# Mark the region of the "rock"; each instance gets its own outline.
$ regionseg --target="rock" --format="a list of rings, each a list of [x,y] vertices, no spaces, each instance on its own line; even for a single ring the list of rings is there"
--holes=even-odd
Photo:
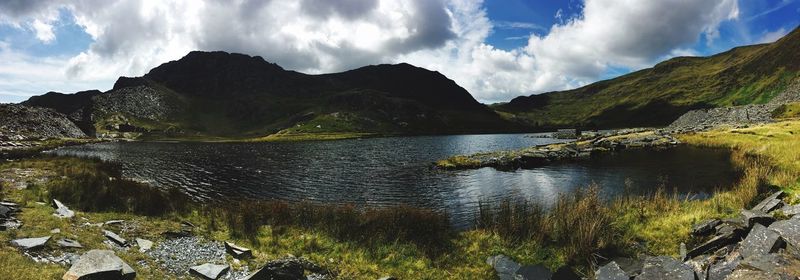
[[[9,218],[12,212],[12,209],[6,206],[2,205],[0,205],[0,218]]]
[[[709,280],[723,280],[727,278],[734,270],[738,266],[742,259],[738,251],[733,251],[726,255],[721,259],[714,263],[709,266],[707,278]]]
[[[499,279],[503,280],[510,279],[515,279],[516,272],[520,269],[521,265],[517,263],[508,257],[504,255],[498,255],[487,258],[486,263],[493,267],[497,273]]]
[[[781,236],[784,241],[790,245],[795,248],[800,248],[800,216],[795,216],[790,219],[776,222],[769,226],[769,230],[770,229],[776,232]]]
[[[744,269],[755,270],[790,276],[795,278],[786,277],[789,279],[795,279],[800,278],[800,259],[786,253],[773,253],[771,254],[757,256],[753,256],[743,259],[737,268],[738,269]]]
[[[686,261],[684,264],[690,267],[694,272],[696,276],[697,280],[706,280],[708,267],[709,265],[710,257],[706,256],[701,256],[694,259]]]
[[[398,278],[391,276],[385,276],[378,279],[379,280],[398,280]]]
[[[303,265],[294,258],[287,259],[277,260],[269,262],[263,267],[254,273],[245,278],[244,280],[305,280]]]
[[[126,280],[135,278],[136,274],[132,268],[110,250],[90,250],[79,258],[62,277],[63,280],[89,280],[124,279]]]
[[[755,225],[747,236],[744,241],[741,242],[741,255],[745,258],[753,256],[758,256],[776,252],[785,245],[780,235],[776,231],[771,230],[760,224],[755,224]]]
[[[629,280],[630,278],[617,264],[617,263],[613,261],[601,267],[596,271],[595,275],[597,280]]]
[[[639,259],[628,258],[622,257],[612,259],[630,278],[632,278],[640,274],[642,270],[643,264],[643,260]]]
[[[645,260],[642,273],[634,279],[638,280],[695,280],[695,273],[690,267],[676,260],[666,256],[659,256],[657,257],[651,257]]]
[[[20,228],[22,224],[21,221],[14,219],[10,219],[8,220],[2,221],[0,224],[0,230],[16,229]]]
[[[783,203],[781,199],[786,194],[782,191],[777,191],[763,200],[751,209],[752,210],[761,212],[768,213],[782,206]]]
[[[800,205],[787,205],[789,204],[785,205],[780,209],[782,213],[788,217],[792,217],[796,215],[800,215]]]
[[[52,200],[52,205],[56,212],[54,215],[61,218],[70,218],[74,217],[74,211],[73,211],[68,208],[62,203],[59,201],[55,199]]]
[[[58,228],[54,229],[49,232],[52,234],[56,234],[61,233],[61,230]]]
[[[196,266],[190,268],[190,273],[198,276],[204,279],[212,280],[216,280],[230,269],[230,265],[220,265],[207,263],[202,265]]]
[[[123,223],[125,221],[123,220],[111,220],[104,222],[103,225],[104,226],[118,225]]]
[[[139,249],[139,251],[143,253],[150,250],[152,247],[154,243],[152,241],[144,239],[138,238],[135,239],[135,240]]]
[[[230,242],[224,242],[224,246],[225,246],[227,252],[233,256],[235,258],[240,259],[247,258],[251,258],[252,254],[251,250],[243,247],[238,246]]]
[[[78,241],[70,239],[60,239],[57,243],[60,247],[65,248],[83,248],[81,244]]]
[[[782,280],[781,276],[773,273],[754,270],[742,269],[737,269],[726,278],[726,280]]]
[[[756,224],[760,224],[766,226],[768,226],[776,220],[773,216],[766,213],[752,210],[741,210],[741,217],[745,224],[746,228],[752,228]]]
[[[553,272],[552,272],[547,268],[542,265],[526,265],[520,267],[515,273],[514,279],[519,280],[532,280],[545,279],[549,279],[553,276]]]
[[[128,245],[127,240],[123,238],[115,233],[107,230],[103,230],[103,233],[106,238],[120,246],[124,247]]]
[[[685,260],[693,258],[709,252],[715,251],[727,245],[738,242],[744,234],[745,230],[735,225],[727,223],[724,223],[716,227],[718,235],[706,242],[687,252]]]
[[[582,278],[572,269],[566,266],[560,268],[555,271],[550,279],[553,280],[581,280]]]
[[[12,240],[11,244],[21,249],[26,250],[31,250],[40,248],[44,246],[46,242],[50,240],[51,236],[46,236],[44,237],[32,238],[28,238]]]

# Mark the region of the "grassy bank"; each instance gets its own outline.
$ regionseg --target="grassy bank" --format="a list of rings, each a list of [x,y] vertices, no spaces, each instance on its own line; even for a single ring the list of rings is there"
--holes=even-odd
[[[59,278],[67,268],[56,265],[37,264],[22,255],[7,242],[11,239],[49,235],[50,229],[59,228],[63,231],[55,236],[77,239],[87,248],[105,248],[99,228],[82,225],[122,218],[136,225],[133,231],[124,233],[126,238],[141,237],[156,241],[163,240],[161,232],[180,229],[180,221],[189,221],[198,226],[196,233],[208,239],[230,240],[255,250],[255,258],[245,263],[253,270],[269,260],[290,254],[305,257],[336,272],[343,279],[375,279],[388,275],[406,279],[492,279],[494,272],[485,262],[487,257],[503,253],[522,263],[541,263],[553,269],[569,264],[585,274],[591,273],[591,265],[610,257],[643,254],[677,254],[680,242],[693,246],[689,233],[692,224],[708,218],[733,216],[771,189],[780,188],[792,193],[796,201],[800,183],[800,121],[787,121],[743,129],[725,129],[679,136],[683,142],[693,145],[733,149],[733,160],[745,175],[735,186],[719,191],[711,199],[695,200],[690,196],[675,196],[655,186],[651,195],[624,197],[605,202],[598,194],[603,186],[590,186],[582,191],[558,198],[553,209],[546,210],[526,202],[508,202],[493,206],[481,205],[474,229],[462,232],[451,229],[444,213],[406,207],[383,209],[359,209],[354,207],[268,201],[254,201],[225,205],[199,205],[177,192],[163,192],[146,185],[122,179],[116,166],[96,161],[66,158],[39,158],[0,164],[0,173],[12,170],[33,170],[27,190],[10,189],[8,184],[3,183],[2,196],[25,206],[20,217],[24,224],[20,230],[0,232],[0,270],[14,273],[21,279],[42,279]],[[139,279],[157,279],[168,278],[149,257],[134,250],[117,253],[140,273]],[[53,216],[51,206],[35,203],[56,197],[79,212],[73,220],[61,220]],[[59,252],[52,244],[48,251]]]

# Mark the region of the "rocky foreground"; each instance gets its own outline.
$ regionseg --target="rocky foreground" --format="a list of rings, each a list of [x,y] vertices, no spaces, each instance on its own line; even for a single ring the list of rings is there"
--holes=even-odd
[[[773,194],[751,209],[742,211],[739,217],[731,219],[717,219],[700,222],[694,226],[692,235],[700,241],[697,246],[687,251],[685,244],[680,244],[681,254],[679,259],[668,256],[644,256],[638,259],[622,258],[613,259],[598,268],[593,279],[600,280],[765,280],[770,279],[779,280],[800,279],[800,205],[790,205],[782,199],[787,195],[780,191]],[[529,279],[578,279],[566,269],[553,272],[540,265],[528,265],[520,264],[505,256],[499,255],[488,258],[486,263],[494,267],[500,280]]]
[[[119,257],[116,253],[136,250],[142,253],[159,265],[161,270],[174,277],[183,278],[190,276],[200,279],[242,279],[253,280],[264,279],[306,280],[310,279],[319,280],[335,278],[335,274],[330,271],[303,258],[289,256],[267,262],[258,269],[251,271],[243,261],[253,257],[253,252],[249,249],[227,242],[209,240],[194,234],[195,226],[187,222],[182,223],[180,231],[165,231],[162,240],[153,241],[133,236],[130,227],[136,227],[125,220],[112,220],[95,224],[87,222],[84,218],[77,218],[74,212],[58,200],[52,200],[53,216],[72,221],[74,226],[96,228],[97,235],[105,238],[102,248],[85,248],[79,240],[60,237],[61,229],[53,229],[49,235],[28,237],[11,240],[11,245],[16,248],[24,255],[38,263],[55,263],[69,267],[61,278],[65,280],[105,279],[109,280],[122,279],[128,280],[137,278],[137,272],[134,268]],[[24,225],[16,217],[23,209],[16,203],[4,201],[0,203],[0,230],[14,231]],[[138,267],[147,267],[144,260],[138,262]]]

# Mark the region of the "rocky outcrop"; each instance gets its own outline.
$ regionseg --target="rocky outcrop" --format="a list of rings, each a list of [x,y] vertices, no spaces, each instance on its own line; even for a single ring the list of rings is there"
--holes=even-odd
[[[134,118],[155,121],[161,121],[178,112],[179,107],[174,100],[170,99],[169,95],[146,85],[141,85],[133,87],[127,87],[118,89],[93,97],[93,114],[96,118],[99,115],[120,114],[130,118]]]
[[[686,113],[681,116],[665,129],[672,131],[679,132],[700,131],[724,125],[731,125],[735,126],[773,122],[773,112],[782,105],[792,102],[800,102],[800,79],[789,86],[780,94],[766,104],[755,104],[738,106],[714,108],[693,110]]]
[[[83,138],[87,136],[72,122],[64,115],[51,109],[35,107],[30,107],[14,104],[0,104],[0,120],[4,120],[0,124],[0,142],[28,140],[68,138]]]
[[[789,219],[776,221],[772,219],[749,219],[753,217],[773,216],[785,202],[781,199],[786,195],[782,192],[775,192],[751,209],[742,211],[740,218],[704,221],[694,226],[692,235],[704,241],[687,252],[682,261],[665,256],[647,258],[640,273],[630,273],[621,268],[614,262],[603,265],[595,273],[596,279],[603,280],[628,279],[634,276],[636,280],[657,279],[700,279],[704,280],[743,279],[800,279],[800,237],[800,214],[780,215]]]

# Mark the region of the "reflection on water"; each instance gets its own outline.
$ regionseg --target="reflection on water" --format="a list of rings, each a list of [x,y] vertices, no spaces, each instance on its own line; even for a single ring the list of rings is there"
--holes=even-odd
[[[254,198],[316,201],[330,203],[352,203],[360,205],[379,206],[404,204],[446,210],[458,225],[471,222],[477,201],[496,202],[505,199],[530,199],[548,206],[558,195],[595,182],[601,186],[604,194],[610,197],[628,191],[639,193],[651,192],[660,184],[667,189],[702,197],[715,188],[729,186],[737,176],[726,151],[683,147],[658,152],[646,151],[631,151],[597,157],[586,161],[557,164],[529,170],[506,172],[489,168],[461,171],[437,171],[430,168],[435,160],[455,155],[486,151],[514,149],[560,141],[555,139],[527,137],[520,135],[459,135],[449,136],[402,137],[353,140],[283,143],[101,143],[61,148],[53,154],[93,157],[122,164],[124,176],[149,182],[162,187],[178,187],[199,198],[214,199]],[[625,188],[626,179],[631,183],[629,188]]]

